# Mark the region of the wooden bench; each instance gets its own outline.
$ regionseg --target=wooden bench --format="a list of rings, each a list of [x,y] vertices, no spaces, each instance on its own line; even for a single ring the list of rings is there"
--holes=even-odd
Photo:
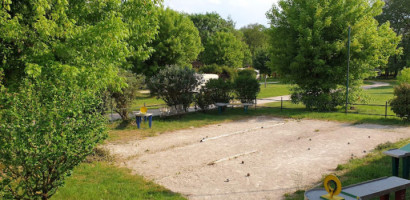
[[[390,193],[394,192],[396,196],[394,200],[405,200],[406,189],[410,187],[410,181],[408,180],[393,176],[391,177],[386,177],[365,182],[353,185],[343,188],[341,194],[337,195],[347,200],[368,200],[373,198],[378,197],[382,200],[389,200]],[[327,191],[323,189],[313,189],[305,192],[305,198],[308,200],[321,200],[321,196],[327,194]]]

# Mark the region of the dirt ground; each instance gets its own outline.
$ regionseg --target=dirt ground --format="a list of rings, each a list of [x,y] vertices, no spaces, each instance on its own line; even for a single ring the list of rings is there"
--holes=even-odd
[[[258,117],[245,120],[178,131],[142,140],[129,141],[125,143],[112,143],[104,146],[120,159],[120,165],[127,167],[149,179],[174,191],[180,193],[193,200],[213,199],[281,199],[284,194],[305,188],[319,181],[324,174],[331,173],[339,164],[347,162],[351,157],[363,157],[378,145],[389,141],[393,142],[410,137],[410,128],[363,124],[359,125],[313,120],[295,120],[265,117]]]

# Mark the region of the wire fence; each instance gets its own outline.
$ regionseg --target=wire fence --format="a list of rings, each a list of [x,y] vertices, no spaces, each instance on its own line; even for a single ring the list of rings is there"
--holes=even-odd
[[[389,117],[396,117],[395,113],[392,111],[389,102],[386,101],[385,104],[359,104],[349,103],[348,106],[347,113],[346,111],[342,111],[338,109],[333,111],[326,111],[328,112],[339,113],[354,114],[367,115],[378,116],[382,116],[386,118]],[[304,108],[296,105],[298,104],[295,104],[290,101],[292,100],[283,100],[283,98],[281,98],[281,100],[276,102],[280,102],[280,104],[271,106],[258,106],[256,107],[273,108],[283,110],[288,110],[295,109],[293,110]]]

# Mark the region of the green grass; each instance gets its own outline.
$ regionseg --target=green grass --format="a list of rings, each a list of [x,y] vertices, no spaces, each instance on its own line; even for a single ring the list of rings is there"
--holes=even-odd
[[[281,84],[277,83],[279,84],[267,84],[267,85],[266,89],[264,85],[261,85],[261,90],[257,97],[258,98],[265,98],[270,97],[281,96],[290,94],[290,90],[291,86],[286,84]]]
[[[363,158],[357,159],[352,159],[347,163],[337,166],[336,173],[339,177],[342,183],[342,187],[370,180],[388,176],[391,176],[391,157],[385,155],[381,152],[394,148],[399,148],[409,143],[410,143],[410,138],[393,144],[389,143],[384,144],[380,145],[372,152]],[[286,200],[304,200],[304,191],[299,191],[292,194],[285,195]],[[410,191],[407,191],[406,199],[410,199]],[[401,174],[398,175],[401,176]]]
[[[157,105],[165,104],[165,103],[162,99],[158,99],[154,96],[149,95],[151,94],[146,94],[138,93],[137,97],[136,98],[133,102],[130,109],[137,110],[141,107],[144,106],[144,102],[146,106],[151,106],[148,108],[153,109],[161,107]]]
[[[132,175],[128,169],[118,168],[110,164],[102,162],[97,162],[90,164],[82,164],[75,168],[72,176],[67,178],[65,186],[61,187],[51,199],[58,200],[79,200],[86,199],[129,200],[148,200],[153,199],[181,200],[185,198],[178,194],[172,192],[152,182],[144,180],[140,175]]]

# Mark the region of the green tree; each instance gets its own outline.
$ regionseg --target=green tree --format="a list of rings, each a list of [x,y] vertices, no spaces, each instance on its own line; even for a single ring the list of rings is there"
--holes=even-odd
[[[190,65],[193,61],[197,59],[198,55],[203,49],[199,35],[199,32],[188,16],[179,13],[168,8],[160,11],[159,18],[159,32],[157,36],[150,46],[152,47],[154,51],[149,59],[140,64],[136,63],[137,67],[133,70],[136,72],[141,73],[141,72],[150,77],[157,73],[161,69],[168,65]]]
[[[410,66],[410,25],[409,27],[410,21],[410,2],[407,0],[384,0],[385,4],[383,8],[383,13],[375,18],[381,23],[390,22],[391,26],[396,33],[402,36],[402,40],[399,44],[400,47],[403,47],[403,54],[391,57],[388,65],[385,69],[385,75],[388,76],[390,72],[394,72],[395,78],[398,74],[398,72],[406,66]]]
[[[130,106],[135,99],[137,95],[138,90],[144,85],[145,79],[142,75],[137,75],[129,71],[121,70],[119,74],[121,78],[125,79],[127,86],[122,88],[121,87],[121,91],[115,90],[110,91],[110,95],[114,100],[114,111],[118,113],[123,121],[125,121],[129,120],[130,108]]]
[[[331,93],[346,84],[348,27],[352,28],[351,56],[350,73],[349,77],[350,83],[349,87],[356,88],[360,86],[363,79],[371,75],[376,67],[385,66],[390,56],[400,52],[396,47],[400,40],[390,28],[388,23],[379,26],[378,22],[373,18],[381,13],[383,5],[382,1],[354,0],[345,1],[335,0],[280,0],[279,4],[280,8],[274,6],[268,14],[271,24],[270,37],[271,63],[284,77],[292,83],[297,84],[299,93],[292,96],[306,96],[301,100],[307,107],[315,108],[316,106],[306,105],[321,100],[326,101],[330,99],[334,102],[341,102]],[[332,104],[330,108],[339,104]]]
[[[252,54],[253,55],[255,55],[258,49],[263,49],[268,47],[269,35],[267,34],[267,30],[265,26],[260,24],[255,23],[257,24],[250,24],[246,26],[241,28],[240,30],[243,34],[245,39],[244,40],[249,47]]]
[[[189,16],[199,31],[202,43],[205,44],[207,41],[207,39],[217,32],[231,32],[235,30],[235,23],[231,20],[233,19],[228,18],[228,20],[223,19],[219,14],[215,12],[210,12],[212,13],[200,14],[193,14]]]
[[[0,87],[0,164],[0,199],[49,199],[64,182],[65,177],[69,176],[74,167],[78,165],[83,159],[93,151],[94,147],[106,137],[105,124],[105,118],[100,112],[101,101],[93,90],[80,88],[74,79],[65,79],[56,83],[53,78],[41,76],[34,79],[23,79],[19,87],[19,92],[11,92],[4,88]]]
[[[410,84],[410,68],[406,68],[402,70],[401,70],[397,78],[398,82],[401,83],[406,83]]]
[[[238,40],[233,33],[223,32],[218,32],[211,36],[205,45],[205,49],[203,57],[204,64],[211,64],[226,65],[232,67],[242,67],[244,58],[244,53],[243,49],[244,49],[242,41]]]
[[[84,0],[72,1],[35,1],[23,0],[21,1],[6,1],[0,8],[0,68],[4,69],[5,77],[5,85],[17,88],[18,83],[28,74],[35,75],[41,72],[47,72],[53,66],[63,65],[68,67],[66,73],[71,73],[80,79],[79,83],[86,87],[105,88],[109,85],[117,84],[118,87],[123,86],[117,76],[119,66],[128,67],[126,60],[135,57],[139,59],[147,58],[151,50],[145,46],[156,35],[155,11],[159,1],[155,0],[131,0],[127,1],[115,0],[94,0],[88,1]]]

